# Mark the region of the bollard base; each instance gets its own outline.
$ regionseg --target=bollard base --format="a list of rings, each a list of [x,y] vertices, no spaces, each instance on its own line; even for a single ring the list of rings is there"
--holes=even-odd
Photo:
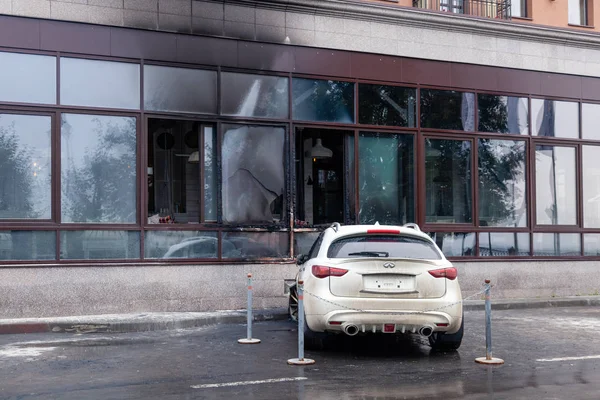
[[[306,365],[310,365],[315,364],[315,360],[306,358],[301,359],[297,358],[292,358],[294,359],[290,359],[286,362],[290,365],[299,365],[301,366]]]
[[[243,344],[257,344],[261,342],[261,340],[260,339],[252,338],[244,338],[238,340],[238,343]]]
[[[504,364],[504,360],[499,358],[495,358],[493,357],[489,359],[488,359],[485,357],[480,357],[475,359],[475,362],[482,364],[493,365],[500,365]]]

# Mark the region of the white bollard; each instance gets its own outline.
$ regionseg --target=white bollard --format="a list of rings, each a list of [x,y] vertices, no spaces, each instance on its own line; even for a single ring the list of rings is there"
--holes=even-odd
[[[304,321],[303,290],[303,281],[298,281],[297,287],[298,305],[298,319],[297,317],[298,325],[298,358],[294,358],[287,361],[289,365],[310,365],[315,363],[315,360],[304,358]]]
[[[252,278],[252,274],[248,272],[247,278],[248,276],[248,284],[247,289],[248,287],[247,304],[248,302],[247,309],[247,337],[242,339],[238,339],[238,343],[243,344],[256,344],[261,342],[260,340],[252,337]]]

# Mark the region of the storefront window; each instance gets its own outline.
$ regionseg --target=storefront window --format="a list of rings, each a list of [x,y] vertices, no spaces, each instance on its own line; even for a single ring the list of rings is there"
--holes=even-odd
[[[583,179],[583,217],[584,227],[589,228],[600,228],[600,146],[582,146],[583,168],[582,167]]]
[[[533,256],[581,256],[581,247],[580,234],[576,233],[533,233]]]
[[[303,233],[294,233],[294,254],[296,257],[301,254],[309,254],[310,250],[320,234],[319,232],[305,232]]]
[[[56,58],[51,56],[35,55],[14,53],[0,52],[0,64],[2,73],[0,75],[0,101],[23,103],[56,104]]]
[[[414,206],[414,151],[413,144],[414,140],[412,135],[405,135],[361,132],[359,138],[359,192],[360,206],[359,211],[360,223],[370,224],[377,222],[381,224],[402,224],[415,221]]]
[[[473,256],[475,255],[476,233],[457,233],[443,232],[441,233],[429,233],[430,236],[436,243],[446,257]]]
[[[482,94],[478,94],[478,131],[483,132],[502,133],[527,135],[529,126],[528,99],[524,98]]]
[[[264,224],[278,223],[284,221],[286,177],[285,168],[285,129],[281,127],[237,125],[224,125],[221,153],[222,157],[222,181],[223,223]]]
[[[359,123],[373,125],[382,125],[406,127],[412,128],[416,127],[416,89],[392,86],[363,84],[359,84]]]
[[[235,232],[225,232],[222,236],[222,257],[229,259],[245,259],[268,258],[276,258],[289,257],[289,237],[288,233],[279,233],[261,232],[257,233]]]
[[[221,114],[226,115],[252,117],[278,118],[287,119],[289,114],[289,94],[288,90],[289,82],[288,78],[282,77],[224,72],[221,75],[221,95],[222,103]]]
[[[425,139],[426,207],[426,222],[437,223],[472,223],[471,141],[436,139]]]
[[[600,234],[584,234],[584,256],[600,256]]]
[[[479,255],[485,257],[493,257],[522,256],[530,256],[530,237],[529,233],[506,232],[483,232],[479,234]]]
[[[317,80],[298,78],[294,78],[292,83],[293,89],[293,119],[298,120],[349,123],[354,123],[354,84],[350,82],[323,80]]]
[[[579,138],[579,104],[575,102],[569,102],[544,99],[532,99],[531,104],[532,126],[534,135],[540,136],[566,138]]]
[[[29,260],[56,260],[56,235],[54,231],[14,231],[0,231],[0,260],[22,261]]]
[[[62,222],[91,223],[135,223],[137,206],[136,163],[137,146],[136,133],[136,118],[77,114],[62,114],[61,137],[61,212]]]
[[[86,231],[65,231],[61,232],[60,241],[60,258],[68,260],[109,259],[135,259],[140,258],[140,232],[134,231],[84,230]]]
[[[474,131],[475,117],[475,97],[473,93],[427,89],[421,89],[420,111],[421,127],[433,129],[461,130],[470,132]]]
[[[217,72],[215,71],[148,65],[144,65],[144,110],[201,113],[210,113],[215,114],[217,110]]]
[[[552,225],[573,225],[577,224],[576,181],[575,165],[576,159],[576,152],[574,147],[566,147],[539,145],[536,148],[536,168],[535,172],[536,182],[536,212],[537,224]]]
[[[592,140],[600,140],[600,104],[590,104],[582,103],[582,138]]]
[[[218,257],[218,236],[216,232],[194,231],[146,231],[144,244],[145,250],[145,258],[149,258],[156,259],[160,258],[165,259],[205,259]]]
[[[43,116],[8,114],[0,114],[0,219],[51,219],[51,175],[52,171],[51,148],[51,136],[52,118],[48,116]]]
[[[526,147],[524,141],[499,140],[487,139],[478,139],[479,194],[479,226],[486,226],[523,227],[527,225],[526,177]]]
[[[111,108],[140,109],[140,68],[139,64],[69,58],[60,58],[60,102],[64,105]]]

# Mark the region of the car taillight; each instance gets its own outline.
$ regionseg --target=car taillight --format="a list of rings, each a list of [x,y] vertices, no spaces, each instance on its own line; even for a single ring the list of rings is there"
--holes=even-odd
[[[339,277],[345,275],[348,271],[344,269],[332,267],[321,266],[317,265],[312,265],[312,271],[313,275],[318,278],[325,278],[331,276],[335,276]]]
[[[400,230],[388,229],[369,229],[368,231],[367,229],[367,234],[400,234]]]
[[[433,270],[428,271],[433,277],[438,278],[446,278],[450,280],[454,280],[457,276],[457,272],[456,268],[452,267],[453,268],[449,268]]]

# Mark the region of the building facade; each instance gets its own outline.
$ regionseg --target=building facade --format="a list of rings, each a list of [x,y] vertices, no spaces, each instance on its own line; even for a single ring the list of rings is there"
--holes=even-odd
[[[98,1],[0,1],[0,86],[0,301],[6,317],[40,316],[150,311],[195,311],[244,308],[246,272],[254,272],[257,308],[285,306],[283,280],[295,277],[294,256],[307,250],[321,230],[333,222],[399,224],[416,221],[458,266],[465,295],[475,293],[487,277],[497,283],[495,295],[506,298],[597,294],[600,284],[594,273],[600,257],[600,37],[583,29],[543,27],[511,20],[511,8],[474,15],[475,3],[429,6],[388,2],[132,0]],[[536,2],[525,5],[535,23]]]

